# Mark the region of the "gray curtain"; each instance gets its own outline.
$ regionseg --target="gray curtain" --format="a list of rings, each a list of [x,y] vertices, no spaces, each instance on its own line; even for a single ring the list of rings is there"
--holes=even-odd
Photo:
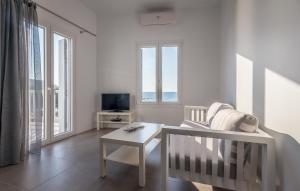
[[[36,4],[28,0],[1,0],[0,9],[0,166],[4,166],[18,163],[26,157],[29,152],[39,153],[41,148],[42,122],[42,107],[40,103],[42,93],[41,84],[41,66],[39,40],[38,25],[38,21],[36,9]]]

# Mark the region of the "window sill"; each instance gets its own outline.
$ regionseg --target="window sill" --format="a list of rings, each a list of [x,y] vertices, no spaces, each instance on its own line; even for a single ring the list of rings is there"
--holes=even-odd
[[[182,105],[182,103],[178,102],[174,103],[137,103],[136,107],[137,106],[138,107],[181,107]]]

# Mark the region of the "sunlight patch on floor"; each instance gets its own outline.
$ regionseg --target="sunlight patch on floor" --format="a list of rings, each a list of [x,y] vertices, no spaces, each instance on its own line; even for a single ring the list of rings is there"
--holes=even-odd
[[[192,182],[193,185],[200,191],[213,191],[212,186],[208,185],[195,182]]]

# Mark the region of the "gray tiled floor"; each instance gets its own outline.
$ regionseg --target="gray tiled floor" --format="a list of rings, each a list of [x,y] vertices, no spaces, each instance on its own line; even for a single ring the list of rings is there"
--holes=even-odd
[[[30,190],[37,191],[160,191],[160,147],[156,148],[146,161],[146,187],[141,189],[138,185],[138,169],[131,166],[108,162],[108,175],[105,179],[99,178],[98,149],[97,137],[110,131],[104,130],[99,132],[95,131],[91,131],[68,139],[48,146],[43,148],[41,156],[31,155],[28,160],[18,165],[11,166],[0,169],[0,191],[26,191]],[[212,189],[208,186],[172,179],[170,179],[169,183],[170,187],[170,191],[209,191]],[[113,145],[108,148],[111,151],[118,147]]]

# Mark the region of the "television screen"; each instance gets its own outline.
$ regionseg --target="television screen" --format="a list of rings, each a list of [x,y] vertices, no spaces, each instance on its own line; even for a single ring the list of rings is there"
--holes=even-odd
[[[128,94],[102,94],[102,110],[107,111],[119,111],[130,110],[130,95]]]

